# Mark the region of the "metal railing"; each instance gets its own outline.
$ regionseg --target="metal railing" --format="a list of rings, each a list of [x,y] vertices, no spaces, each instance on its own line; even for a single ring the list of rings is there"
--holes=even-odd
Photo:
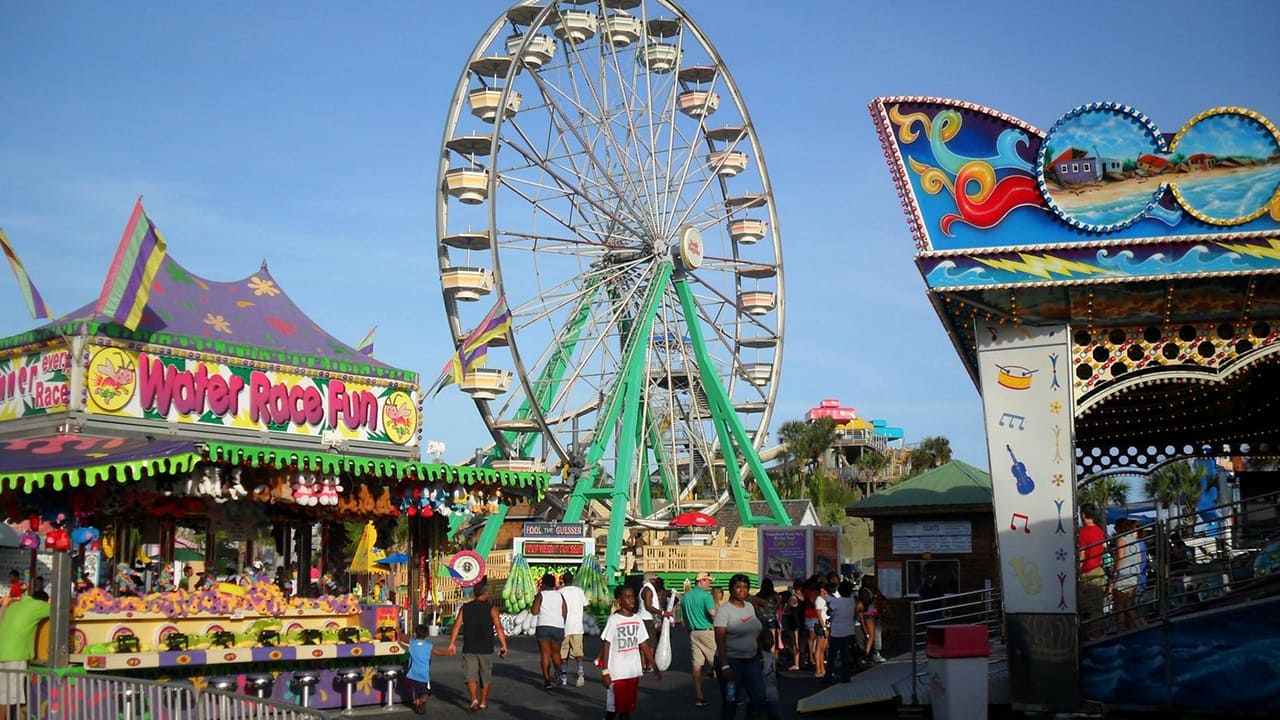
[[[926,649],[927,627],[946,624],[985,625],[989,640],[1004,643],[1004,623],[1002,597],[999,589],[991,588],[928,599],[912,599],[910,605],[911,675],[912,705],[918,705],[917,686],[924,673],[920,673],[919,662]]]
[[[1087,642],[1135,630],[1209,608],[1280,593],[1280,584],[1262,556],[1263,567],[1255,566],[1261,554],[1280,551],[1280,515],[1277,511],[1280,492],[1148,522],[1084,548],[1084,553],[1101,548],[1106,568],[1101,612],[1081,605],[1081,640]],[[1136,576],[1136,587],[1127,590],[1121,581],[1125,575]],[[1139,539],[1146,547],[1145,559],[1139,550]],[[1115,560],[1123,550],[1130,558]]]
[[[41,668],[30,668],[26,670],[0,670],[0,700],[19,707],[18,714],[11,717],[33,720],[321,720],[327,716],[322,712],[264,699],[210,689],[197,690],[191,683],[168,683],[82,672],[58,672]]]

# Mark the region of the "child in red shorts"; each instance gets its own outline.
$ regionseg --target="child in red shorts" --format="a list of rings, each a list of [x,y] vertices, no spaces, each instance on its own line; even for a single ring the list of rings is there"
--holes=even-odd
[[[629,720],[631,712],[636,711],[638,687],[645,666],[655,666],[652,647],[647,643],[648,634],[643,621],[635,613],[637,601],[634,589],[624,584],[615,590],[616,610],[609,618],[600,636],[601,646],[597,663],[602,669],[602,681],[606,691],[606,720]],[[655,669],[655,677],[661,680],[661,672]]]

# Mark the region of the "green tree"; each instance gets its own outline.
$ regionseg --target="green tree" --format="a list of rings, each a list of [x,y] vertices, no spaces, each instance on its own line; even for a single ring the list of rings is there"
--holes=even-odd
[[[797,468],[807,471],[819,465],[820,458],[833,443],[836,437],[836,426],[834,420],[827,418],[822,418],[814,422],[792,421],[783,422],[778,431],[778,439],[786,446],[785,454],[788,463],[799,463]]]
[[[1172,515],[1183,516],[1193,513],[1200,496],[1200,485],[1203,474],[1190,461],[1180,460],[1162,466],[1144,480],[1143,492],[1157,504],[1157,515],[1161,509],[1169,509]]]
[[[923,438],[911,454],[910,459],[911,466],[910,475],[914,475],[944,465],[952,459],[952,452],[949,441],[945,436],[929,436]]]
[[[1128,484],[1114,476],[1104,476],[1095,479],[1080,487],[1077,492],[1079,504],[1091,503],[1099,509],[1099,519],[1105,519],[1107,507],[1116,506],[1123,507],[1127,505]]]

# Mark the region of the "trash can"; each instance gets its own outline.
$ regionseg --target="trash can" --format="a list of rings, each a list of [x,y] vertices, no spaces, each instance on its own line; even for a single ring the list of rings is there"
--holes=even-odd
[[[930,698],[933,720],[985,720],[988,716],[988,660],[990,653],[987,627],[980,625],[939,625],[926,628],[926,654],[928,658]]]

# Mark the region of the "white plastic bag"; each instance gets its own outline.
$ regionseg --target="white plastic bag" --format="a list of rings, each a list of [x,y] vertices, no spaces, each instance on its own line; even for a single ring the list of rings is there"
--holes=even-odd
[[[655,664],[658,670],[665,672],[671,665],[672,656],[670,635],[673,622],[672,618],[662,617],[658,642],[655,652]],[[675,597],[673,593],[667,603],[666,612],[671,613],[674,607]]]

